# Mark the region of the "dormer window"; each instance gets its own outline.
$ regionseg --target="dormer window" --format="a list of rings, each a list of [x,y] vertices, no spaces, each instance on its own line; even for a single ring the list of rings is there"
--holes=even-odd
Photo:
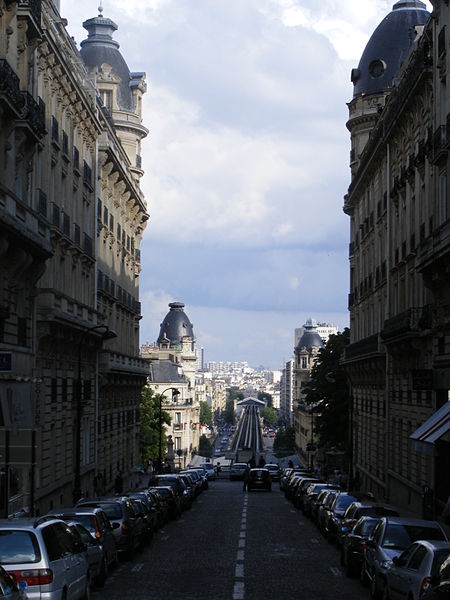
[[[112,110],[112,90],[100,90],[100,96],[104,105],[108,110],[111,114]]]

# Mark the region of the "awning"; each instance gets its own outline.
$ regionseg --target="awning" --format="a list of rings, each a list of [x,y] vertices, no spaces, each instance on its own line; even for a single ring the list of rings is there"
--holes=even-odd
[[[437,440],[441,438],[450,431],[450,401],[448,401],[412,434],[410,436],[411,444],[411,448],[414,452],[422,454],[434,454],[434,445]]]

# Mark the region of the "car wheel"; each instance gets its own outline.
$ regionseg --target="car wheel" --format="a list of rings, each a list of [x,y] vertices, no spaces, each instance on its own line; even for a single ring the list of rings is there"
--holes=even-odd
[[[94,582],[94,583],[96,587],[102,587],[104,586],[107,575],[108,568],[107,564],[107,560],[105,556],[102,561],[101,569],[100,570],[99,574],[95,577]]]

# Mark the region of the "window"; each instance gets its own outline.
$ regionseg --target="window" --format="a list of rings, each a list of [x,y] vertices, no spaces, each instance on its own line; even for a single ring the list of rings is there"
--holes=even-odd
[[[180,425],[181,423],[181,412],[176,412],[174,418],[174,424],[176,425]]]
[[[108,210],[106,206],[105,206],[103,210],[103,221],[106,226],[108,223]]]
[[[109,112],[112,112],[112,91],[110,90],[100,90],[100,95],[105,108],[107,108]]]
[[[180,450],[181,450],[181,437],[175,437],[175,451]]]

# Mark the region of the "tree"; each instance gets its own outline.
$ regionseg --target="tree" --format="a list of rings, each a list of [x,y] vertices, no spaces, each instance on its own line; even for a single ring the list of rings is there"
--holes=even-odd
[[[226,407],[224,413],[224,418],[225,422],[234,426],[235,420],[234,402],[231,398],[226,401]]]
[[[140,431],[141,453],[142,461],[145,462],[150,458],[153,460],[157,458],[159,453],[159,420],[160,398],[160,394],[155,394],[154,390],[148,387],[144,387],[141,397],[140,410]],[[162,410],[162,424],[170,425],[171,421],[171,417],[167,411]],[[163,425],[162,430],[162,447],[164,456],[166,445],[166,440],[165,429]],[[162,401],[164,406],[164,398]]]
[[[259,400],[264,401],[267,407],[273,407],[272,395],[266,392],[258,392],[257,397]]]
[[[206,436],[207,435],[203,434],[200,436],[199,445],[199,455],[202,456],[207,457],[211,457],[213,453],[213,447],[210,441]]]
[[[274,408],[270,407],[265,407],[261,412],[261,416],[265,424],[269,426],[275,426],[278,421],[278,414],[276,410]]]
[[[213,419],[212,412],[211,408],[206,401],[200,401],[200,414],[199,418],[201,424],[211,426],[213,425]]]
[[[323,447],[335,447],[348,448],[349,402],[349,388],[344,369],[340,363],[344,349],[349,343],[349,331],[347,327],[343,332],[336,335],[331,335],[324,347],[319,350],[318,357],[311,371],[310,379],[305,387],[305,402],[313,407],[314,415],[314,428],[319,440],[319,444]]]
[[[231,389],[231,388],[227,390],[228,394],[228,399],[231,400],[240,400],[244,399],[244,395],[243,392],[239,391],[236,389]]]
[[[275,437],[273,447],[274,451],[286,454],[291,454],[295,452],[295,430],[294,426],[290,425],[285,427],[280,427],[277,432]]]

